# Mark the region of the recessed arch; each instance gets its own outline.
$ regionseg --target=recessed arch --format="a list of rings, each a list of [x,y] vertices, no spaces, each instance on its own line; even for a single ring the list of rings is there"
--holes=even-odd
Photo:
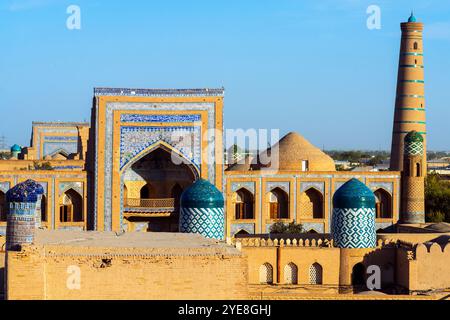
[[[292,262],[291,262],[284,266],[284,280],[285,284],[297,284],[298,282],[298,269],[297,265]]]
[[[7,219],[7,208],[6,195],[1,189],[0,192],[0,221],[5,222]]]
[[[322,266],[318,263],[317,262],[313,264],[312,264],[309,269],[309,280],[310,284],[319,285],[323,283],[323,270]]]
[[[289,195],[284,190],[279,187],[276,187],[269,191],[269,215],[270,219],[289,219]]]
[[[318,219],[323,219],[324,215],[324,198],[322,192],[315,188],[311,187],[303,192],[301,196],[302,205],[301,206],[301,211],[302,209],[301,215],[309,218]]]
[[[60,222],[83,222],[84,218],[83,213],[83,199],[77,191],[73,189],[69,189],[62,194],[60,198]]]
[[[254,219],[254,197],[253,195],[248,189],[244,188],[240,188],[240,189],[236,191],[235,210],[235,219],[239,220],[240,219]]]
[[[120,170],[121,173],[123,173],[134,164],[144,157],[146,156],[155,150],[159,148],[167,152],[173,156],[182,163],[187,165],[190,169],[196,178],[197,179],[201,176],[200,171],[197,167],[191,160],[186,157],[178,150],[172,146],[165,142],[160,140],[153,144],[143,150],[136,155],[125,164]]]
[[[273,268],[271,264],[267,262],[260,266],[259,271],[259,279],[261,284],[272,284],[273,282]]]
[[[376,218],[392,218],[392,207],[393,209],[392,201],[392,197],[390,193],[386,190],[382,188],[378,188],[374,193],[376,202]]]
[[[42,221],[46,222],[48,218],[47,215],[47,198],[45,194],[43,194],[41,200],[41,221]]]

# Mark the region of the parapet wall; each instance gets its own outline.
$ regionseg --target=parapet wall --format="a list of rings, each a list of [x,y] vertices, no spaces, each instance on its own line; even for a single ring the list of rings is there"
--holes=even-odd
[[[174,247],[113,247],[107,248],[78,245],[75,238],[73,247],[67,244],[25,245],[20,252],[9,251],[6,256],[8,268],[7,273],[6,297],[11,300],[24,299],[64,299],[80,299],[84,300],[95,299],[150,299],[163,300],[180,299],[184,300],[231,299],[248,299],[247,260],[237,249],[207,243],[197,248],[185,248],[176,243]]]
[[[402,285],[406,287],[412,292],[419,291],[438,290],[442,290],[450,288],[450,241],[441,245],[437,243],[428,243],[420,244],[402,243],[402,247],[398,249],[397,258],[397,270],[402,272],[400,280]]]

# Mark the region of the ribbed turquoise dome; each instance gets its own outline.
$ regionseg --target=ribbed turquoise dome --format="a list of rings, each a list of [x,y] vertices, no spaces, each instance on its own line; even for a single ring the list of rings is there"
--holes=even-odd
[[[224,198],[222,193],[212,184],[208,181],[203,179],[199,179],[182,193],[180,203],[182,207],[194,207],[209,208],[224,207]]]
[[[414,12],[411,12],[411,16],[409,17],[408,22],[417,22],[417,20],[413,13]]]
[[[10,148],[11,152],[21,152],[21,147],[19,145],[15,144],[11,147],[11,150]]]
[[[370,208],[375,206],[375,197],[372,191],[363,183],[356,178],[352,178],[340,187],[335,193],[333,197],[333,206],[336,208]]]

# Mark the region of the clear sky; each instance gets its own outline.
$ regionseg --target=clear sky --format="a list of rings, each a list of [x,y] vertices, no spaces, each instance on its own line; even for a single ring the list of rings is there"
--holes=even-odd
[[[0,0],[0,133],[6,136],[9,144],[29,145],[32,121],[89,121],[94,86],[155,88],[225,87],[225,128],[278,128],[282,134],[296,130],[319,147],[347,149],[390,149],[400,37],[400,22],[406,21],[412,8],[419,21],[425,23],[425,58],[428,140],[430,150],[450,150],[450,58],[450,0],[442,0],[159,0]],[[73,3],[81,8],[81,30],[68,30],[66,8]],[[378,5],[381,10],[381,30],[369,30],[366,25],[368,5]]]

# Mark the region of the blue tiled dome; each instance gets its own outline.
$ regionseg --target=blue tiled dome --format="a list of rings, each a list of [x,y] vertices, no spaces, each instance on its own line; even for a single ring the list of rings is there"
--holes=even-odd
[[[204,208],[219,207],[224,207],[224,198],[222,193],[212,184],[208,181],[203,179],[199,179],[182,193],[181,200],[181,206],[188,207],[200,207]]]
[[[21,147],[19,145],[15,144],[11,147],[11,150],[10,148],[11,152],[21,152]]]
[[[6,195],[8,202],[37,202],[38,196],[43,194],[44,190],[42,186],[33,180],[30,179],[26,181],[18,184],[8,191]]]
[[[335,193],[333,197],[333,206],[340,208],[371,208],[375,206],[375,197],[373,193],[366,185],[356,178],[352,178],[340,187]]]
[[[376,246],[375,213],[375,197],[372,191],[364,184],[357,179],[353,178],[340,187],[335,193],[333,197],[333,211],[331,231],[335,245],[340,248],[372,248]]]
[[[197,233],[209,238],[218,239],[222,240],[224,237],[224,198],[222,193],[211,183],[203,179],[199,179],[182,193],[180,201],[180,212],[179,231],[187,233]]]

